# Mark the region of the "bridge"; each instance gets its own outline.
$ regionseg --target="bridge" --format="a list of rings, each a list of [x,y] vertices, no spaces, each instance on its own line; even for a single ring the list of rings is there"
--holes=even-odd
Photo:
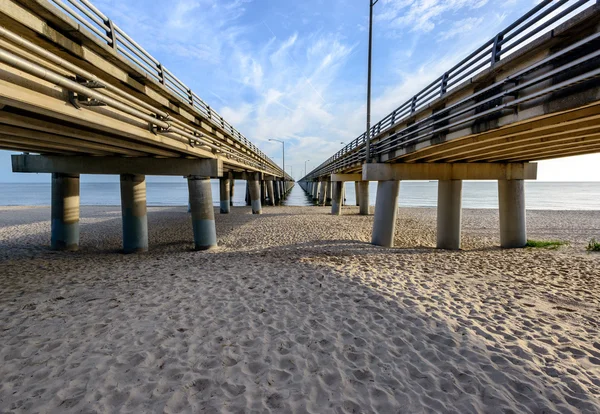
[[[0,0],[0,148],[25,153],[12,156],[13,172],[52,173],[51,244],[54,249],[77,250],[79,243],[79,180],[81,174],[120,174],[123,228],[123,246],[126,253],[148,250],[145,175],[173,175],[187,177],[195,247],[203,250],[215,246],[217,241],[210,178],[220,179],[220,212],[229,214],[235,179],[247,180],[247,201],[255,214],[261,214],[263,203],[277,204],[292,187],[294,180],[179,79],[87,0],[26,0]]]
[[[438,180],[437,248],[460,249],[462,180],[498,180],[500,234],[501,246],[506,248],[523,247],[527,243],[524,180],[537,178],[537,165],[534,161],[600,152],[600,0],[546,1],[540,3],[370,128],[368,135],[364,133],[306,175],[298,182],[317,204],[332,205],[332,214],[339,215],[344,198],[344,182],[355,182],[359,214],[369,215],[369,181],[378,181],[372,237],[372,244],[393,247],[400,185],[401,180]]]

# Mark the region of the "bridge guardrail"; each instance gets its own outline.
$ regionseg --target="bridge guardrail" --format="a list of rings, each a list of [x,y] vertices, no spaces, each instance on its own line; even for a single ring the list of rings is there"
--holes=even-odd
[[[128,35],[88,0],[67,0],[74,8],[70,7],[61,0],[47,0],[52,4],[61,9],[88,29],[91,33],[99,38],[153,79],[163,85],[180,99],[191,106],[211,122],[226,132],[239,143],[250,149],[272,166],[280,170],[277,165],[242,134],[238,131],[163,65]]]
[[[466,80],[491,67],[504,58],[516,52],[537,38],[549,32],[562,22],[561,20],[575,15],[587,8],[596,4],[598,0],[544,0],[466,57],[415,95],[406,101],[377,123],[372,126],[369,132],[371,139],[381,134],[395,125],[407,120],[411,116],[458,86]],[[365,155],[366,131],[351,142],[304,177],[303,180],[333,172],[338,169],[341,165],[346,166],[365,161]],[[405,141],[396,139],[395,146],[405,145]],[[370,152],[374,155],[378,153],[377,148],[372,148]],[[451,108],[444,108],[445,113]],[[388,150],[392,148],[388,145]]]

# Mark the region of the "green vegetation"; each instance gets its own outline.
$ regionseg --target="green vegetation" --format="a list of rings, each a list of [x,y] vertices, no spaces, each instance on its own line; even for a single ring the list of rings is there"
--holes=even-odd
[[[556,249],[561,246],[565,245],[569,245],[569,242],[556,240],[541,241],[535,240],[528,240],[526,246],[526,247],[537,248],[545,248]]]
[[[586,249],[586,250],[591,251],[600,251],[600,242],[596,241],[596,239],[594,238],[592,238],[589,243]]]

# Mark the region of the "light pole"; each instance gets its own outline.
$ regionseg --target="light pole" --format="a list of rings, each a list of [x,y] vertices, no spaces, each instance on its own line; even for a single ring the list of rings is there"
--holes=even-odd
[[[283,179],[284,183],[286,181],[285,176],[285,145],[284,141],[276,139],[269,139],[269,141],[274,141],[278,142],[282,144],[282,152],[283,150],[282,157],[282,171]]]
[[[372,49],[372,30],[373,12],[373,8],[379,0],[369,0],[370,4],[369,31],[368,59],[367,103],[366,128],[366,147],[365,145],[366,153],[366,163],[370,163],[370,129],[371,95],[371,71]]]
[[[307,173],[307,168],[306,163],[310,161],[311,160],[305,160],[305,165],[304,174],[305,178]]]

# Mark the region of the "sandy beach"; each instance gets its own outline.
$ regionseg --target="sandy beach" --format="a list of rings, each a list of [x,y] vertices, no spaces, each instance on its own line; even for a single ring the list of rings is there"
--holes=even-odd
[[[358,207],[343,207],[343,217],[330,216],[330,207],[266,207],[262,216],[250,215],[250,208],[234,207],[231,215],[216,214],[219,248],[208,252],[192,252],[192,228],[184,207],[148,208],[150,252],[139,255],[120,255],[121,235],[120,207],[81,207],[81,250],[74,253],[49,251],[50,207],[0,207],[0,413],[289,413],[600,413],[600,254],[588,254],[584,248],[592,237],[600,238],[600,211],[527,211],[529,239],[570,241],[570,245],[555,250],[543,249],[500,250],[497,210],[465,210],[463,217],[463,252],[435,250],[435,209],[400,208],[395,249],[385,249],[369,245],[373,217],[357,216]]]

